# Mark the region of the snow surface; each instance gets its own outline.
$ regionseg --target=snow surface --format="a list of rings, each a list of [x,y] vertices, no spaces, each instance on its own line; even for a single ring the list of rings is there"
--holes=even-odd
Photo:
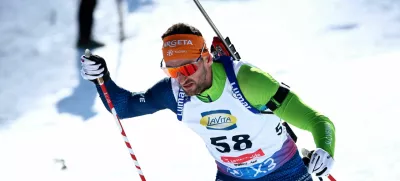
[[[336,162],[332,174],[337,180],[388,181],[400,181],[400,159],[398,155],[400,142],[397,135],[399,106],[398,63],[400,56],[400,2],[390,0],[328,0],[324,1],[310,0],[298,1],[278,0],[201,0],[202,4],[224,36],[229,36],[243,59],[252,63],[271,73],[275,78],[290,85],[306,103],[331,118],[336,127]],[[79,74],[81,50],[75,50],[77,1],[14,0],[2,2],[0,6],[0,66],[0,181],[57,180],[105,180],[140,180],[112,117],[104,108],[91,83],[81,79]],[[98,1],[94,35],[108,45],[93,52],[106,58],[113,79],[121,86],[132,91],[144,91],[165,75],[158,68],[161,55],[161,35],[172,23],[185,22],[198,27],[210,44],[214,33],[191,0],[145,1],[133,0],[132,13],[125,9],[125,31],[131,37],[120,45],[118,41],[117,10],[114,0]],[[123,125],[144,173],[148,181],[171,180],[188,180],[195,181],[214,180],[216,169],[213,161],[200,138],[175,119],[175,115],[167,111],[161,111],[156,114],[123,120]],[[315,148],[311,135],[307,132],[294,128],[299,138],[298,147]],[[54,159],[65,159],[68,169],[64,171]]]

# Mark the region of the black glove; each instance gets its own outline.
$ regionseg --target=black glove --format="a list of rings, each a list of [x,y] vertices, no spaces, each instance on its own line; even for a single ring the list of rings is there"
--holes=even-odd
[[[92,55],[89,57],[88,57],[83,56],[85,55],[81,56],[81,75],[83,79],[91,81],[98,85],[97,78],[103,78],[104,82],[105,82],[110,79],[110,74],[107,67],[105,60],[101,57],[97,55]]]

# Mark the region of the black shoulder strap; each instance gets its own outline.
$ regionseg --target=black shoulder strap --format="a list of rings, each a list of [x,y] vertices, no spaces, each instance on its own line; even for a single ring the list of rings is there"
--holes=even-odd
[[[280,86],[275,94],[271,99],[266,105],[267,107],[272,111],[269,111],[265,111],[261,113],[268,114],[273,114],[273,112],[270,112],[273,111],[274,111],[278,108],[279,108],[287,96],[290,91],[289,89],[290,87],[282,82],[280,85]],[[295,142],[297,142],[297,137],[293,130],[291,128],[288,123],[284,122],[282,122],[282,124],[286,129],[286,130],[289,135],[294,141]]]
[[[289,88],[291,88],[287,85],[283,83],[281,83],[280,86],[275,94],[271,99],[268,103],[267,101],[266,107],[270,109],[271,111],[275,111],[276,109],[280,107],[280,106],[283,102],[287,96],[290,91]]]

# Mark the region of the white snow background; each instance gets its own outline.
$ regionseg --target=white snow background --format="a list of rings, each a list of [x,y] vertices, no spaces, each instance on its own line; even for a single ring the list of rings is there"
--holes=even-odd
[[[335,166],[331,174],[339,181],[351,180],[370,181],[400,181],[400,164],[398,130],[399,94],[400,25],[400,2],[392,0],[327,0],[323,1],[311,0],[296,1],[292,0],[200,0],[204,7],[224,36],[229,36],[244,60],[256,65],[290,86],[309,105],[331,118],[336,127],[336,139]],[[129,181],[140,180],[136,170],[113,119],[101,103],[92,83],[82,80],[79,74],[80,66],[79,57],[83,52],[74,48],[77,31],[77,13],[78,1],[52,0],[13,0],[0,3],[0,181],[58,180]],[[118,16],[115,0],[101,0],[96,8],[94,36],[107,44],[104,48],[94,50],[93,54],[98,54],[106,59],[113,79],[121,86],[132,91],[144,91],[165,75],[158,67],[161,56],[161,35],[171,25],[178,22],[186,22],[199,28],[210,45],[214,32],[191,0],[134,0],[130,13],[124,1],[125,29],[130,38],[120,44],[118,40]],[[214,162],[199,137],[177,120],[172,112],[160,111],[155,114],[123,120],[123,125],[147,180],[152,181],[168,180],[181,181],[186,180],[197,181],[214,180],[216,169]],[[299,138],[297,146],[311,149],[315,147],[310,133],[294,128]],[[53,159],[64,159],[69,169],[63,170]]]

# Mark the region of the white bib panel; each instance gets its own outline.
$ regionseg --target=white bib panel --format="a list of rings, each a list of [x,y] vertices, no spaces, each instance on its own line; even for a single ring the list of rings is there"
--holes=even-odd
[[[293,156],[293,148],[296,148],[293,141],[287,135],[286,130],[277,116],[272,114],[256,114],[250,111],[236,98],[237,96],[233,93],[231,84],[227,78],[222,95],[214,102],[206,103],[193,96],[184,104],[182,114],[182,121],[202,138],[211,154],[217,162],[218,166],[233,176],[241,178],[256,178],[267,174],[268,171],[273,171]],[[245,171],[240,168],[257,169],[252,167],[256,165],[265,168],[265,172],[260,171],[255,174],[241,173]],[[176,81],[172,81],[176,98],[179,87]],[[236,63],[235,68],[236,72],[240,67],[241,63]]]

